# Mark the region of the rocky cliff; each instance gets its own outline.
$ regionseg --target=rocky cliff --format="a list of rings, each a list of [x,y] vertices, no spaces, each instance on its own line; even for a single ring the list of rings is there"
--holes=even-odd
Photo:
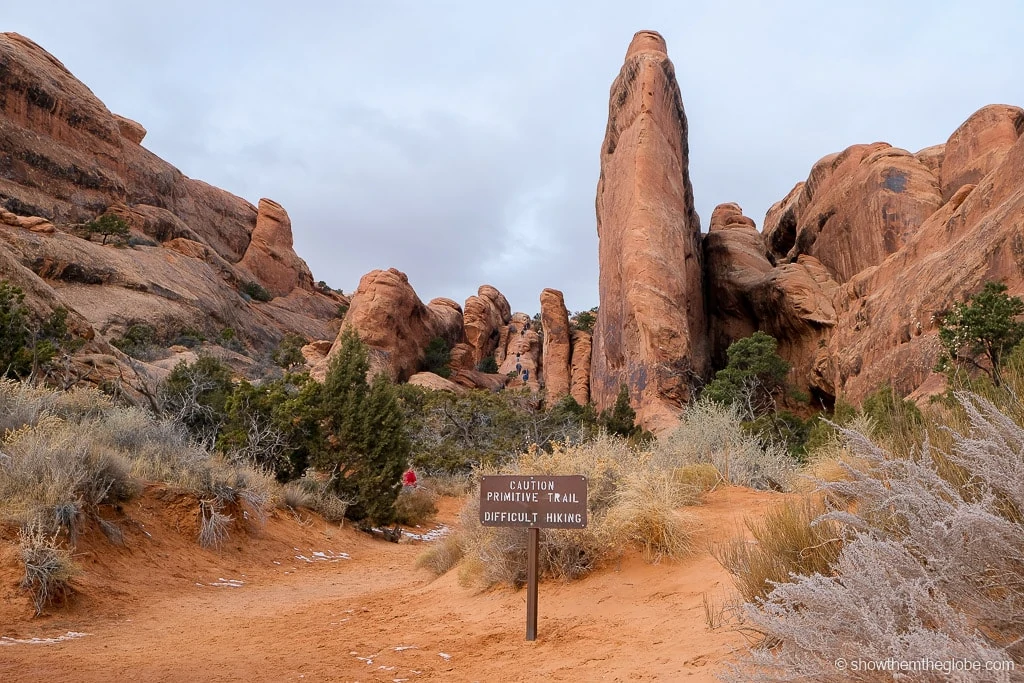
[[[597,193],[597,223],[600,242],[600,311],[594,334],[591,391],[599,409],[610,405],[620,384],[627,385],[641,425],[656,432],[669,428],[682,405],[724,360],[730,343],[761,329],[779,339],[779,352],[793,364],[790,381],[827,405],[839,395],[854,403],[886,383],[905,395],[927,384],[938,353],[937,328],[942,313],[992,280],[1005,281],[1012,294],[1024,294],[1024,109],[994,104],[977,111],[943,143],[912,153],[881,142],[855,145],[821,159],[787,196],[768,209],[761,232],[736,203],[716,207],[707,234],[700,234],[687,172],[686,119],[663,39],[652,31],[636,33],[611,91],[608,128],[601,152],[601,173]]]
[[[0,275],[25,289],[29,305],[40,315],[60,305],[70,310],[73,330],[90,343],[79,356],[105,356],[110,367],[122,367],[127,359],[107,343],[135,324],[151,325],[159,341],[167,343],[187,328],[213,338],[228,327],[254,352],[263,353],[289,332],[315,340],[336,334],[338,306],[348,301],[334,292],[316,287],[308,267],[293,251],[290,220],[282,207],[264,198],[257,207],[236,196],[188,177],[141,146],[146,132],[141,125],[113,113],[57,59],[27,38],[9,32],[0,34],[0,206],[5,210],[0,225]],[[88,238],[80,226],[106,213],[118,214],[132,229],[127,244],[104,244]],[[270,301],[253,301],[240,290],[254,282],[270,293]]]

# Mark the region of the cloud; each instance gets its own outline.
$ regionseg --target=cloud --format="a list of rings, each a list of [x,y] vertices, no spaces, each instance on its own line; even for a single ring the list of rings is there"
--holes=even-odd
[[[609,91],[634,30],[653,28],[665,35],[681,86],[690,125],[690,171],[704,228],[716,203],[736,201],[756,220],[806,174],[816,159],[855,143],[882,140],[913,150],[943,141],[971,112],[990,102],[1024,103],[1024,88],[1011,65],[1024,63],[1024,46],[1013,33],[1023,12],[1014,2],[941,3],[872,1],[850,5],[798,2],[772,6],[758,2],[522,2],[509,5],[469,2],[294,3],[189,1],[168,5],[112,0],[56,0],[43,6],[24,2],[5,9],[5,26],[39,42],[59,58],[115,111],[140,121],[150,131],[144,145],[187,173],[255,201],[265,195],[282,203],[292,216],[297,250],[318,278],[349,291],[370,268],[396,267],[406,271],[421,297],[464,299],[485,282],[501,288],[515,308],[534,313],[543,287],[563,289],[569,307],[578,310],[597,304],[597,239],[593,206]]]

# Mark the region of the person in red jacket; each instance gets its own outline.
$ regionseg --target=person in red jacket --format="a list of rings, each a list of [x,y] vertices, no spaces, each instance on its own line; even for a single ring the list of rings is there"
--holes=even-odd
[[[403,486],[408,487],[415,487],[417,483],[417,478],[412,468],[409,468],[404,474],[402,479]]]

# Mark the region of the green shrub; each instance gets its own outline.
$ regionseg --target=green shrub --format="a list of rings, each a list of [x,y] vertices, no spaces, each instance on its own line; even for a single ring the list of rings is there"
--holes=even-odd
[[[589,333],[593,333],[593,328],[596,322],[598,307],[595,307],[589,310],[574,313],[570,319],[571,326],[578,330]]]
[[[628,385],[622,384],[614,405],[600,414],[598,423],[610,433],[627,438],[634,437],[642,433],[642,429],[635,424],[636,416],[635,410],[631,406]]]
[[[749,337],[733,342],[727,350],[728,362],[726,367],[716,373],[715,379],[705,387],[702,395],[718,403],[739,405],[751,419],[774,408],[773,393],[783,387],[790,365],[776,354],[777,341],[766,333],[759,331]]]
[[[296,334],[288,334],[281,341],[272,353],[272,360],[278,366],[286,370],[290,370],[294,368],[305,364],[305,359],[301,350],[307,343],[306,339]]]
[[[234,329],[230,327],[222,329],[217,338],[216,343],[223,348],[239,353],[244,353],[245,347],[241,340]]]
[[[0,377],[23,378],[45,372],[52,361],[62,349],[73,349],[79,344],[69,336],[67,328],[67,309],[57,307],[45,321],[34,321],[24,301],[25,296],[23,290],[6,280],[0,280]]]
[[[112,237],[123,244],[129,238],[130,232],[130,225],[122,218],[114,214],[107,213],[90,222],[85,224],[84,229],[86,233],[90,238],[94,235],[98,234],[103,236],[101,244],[105,245],[108,239]]]
[[[423,369],[428,372],[431,372],[445,378],[451,377],[451,370],[449,366],[450,358],[450,349],[447,341],[440,337],[434,337],[429,343],[426,349],[423,364]]]
[[[989,375],[996,387],[1000,386],[1002,380],[1001,373],[1004,357],[1010,350],[1024,339],[1024,322],[1016,320],[1024,311],[1024,301],[1019,297],[1006,295],[1007,288],[1005,284],[990,281],[985,283],[983,290],[972,297],[969,302],[956,305],[953,310],[942,317],[938,336],[944,349],[936,369],[943,371],[965,366],[978,369]]]
[[[228,367],[212,356],[200,355],[191,365],[183,360],[175,366],[160,389],[164,413],[188,429],[202,444],[213,445],[226,414],[226,403],[233,389],[232,374]]]
[[[490,374],[495,374],[499,372],[499,367],[494,356],[492,355],[483,359],[477,364],[476,368],[478,371]]]
[[[333,487],[339,498],[352,502],[347,514],[354,520],[381,525],[393,523],[395,514],[394,503],[400,488],[400,478],[410,459],[410,445],[396,391],[384,375],[377,375],[370,384],[365,377],[369,370],[368,351],[353,328],[349,327],[340,335],[339,348],[328,368],[321,394],[322,436],[323,446],[316,451],[314,463],[321,469],[331,473]]]
[[[147,354],[158,342],[157,333],[154,327],[145,323],[137,323],[129,326],[123,336],[111,340],[111,344],[130,356],[139,357]]]
[[[273,297],[263,286],[258,283],[253,281],[242,283],[241,290],[242,294],[250,299],[262,302],[267,302],[271,301]]]

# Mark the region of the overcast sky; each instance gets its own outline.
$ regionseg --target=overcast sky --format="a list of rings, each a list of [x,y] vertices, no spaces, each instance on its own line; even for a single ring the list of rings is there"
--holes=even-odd
[[[944,141],[971,112],[991,102],[1024,105],[1023,2],[680,2],[493,2],[203,1],[3,1],[0,27],[29,36],[56,56],[115,112],[139,121],[149,130],[144,145],[186,173],[256,202],[264,195],[284,205],[292,219],[297,250],[318,278],[351,293],[363,272],[392,266],[406,272],[423,301],[442,295],[462,301],[484,282],[504,291],[514,309],[535,313],[541,288],[561,288],[572,311],[597,305],[597,240],[593,205],[610,88],[634,31],[651,28],[664,34],[679,79],[690,126],[690,173],[704,229],[716,204],[736,200],[756,222],[824,155],[856,143],[885,141],[912,151]]]

